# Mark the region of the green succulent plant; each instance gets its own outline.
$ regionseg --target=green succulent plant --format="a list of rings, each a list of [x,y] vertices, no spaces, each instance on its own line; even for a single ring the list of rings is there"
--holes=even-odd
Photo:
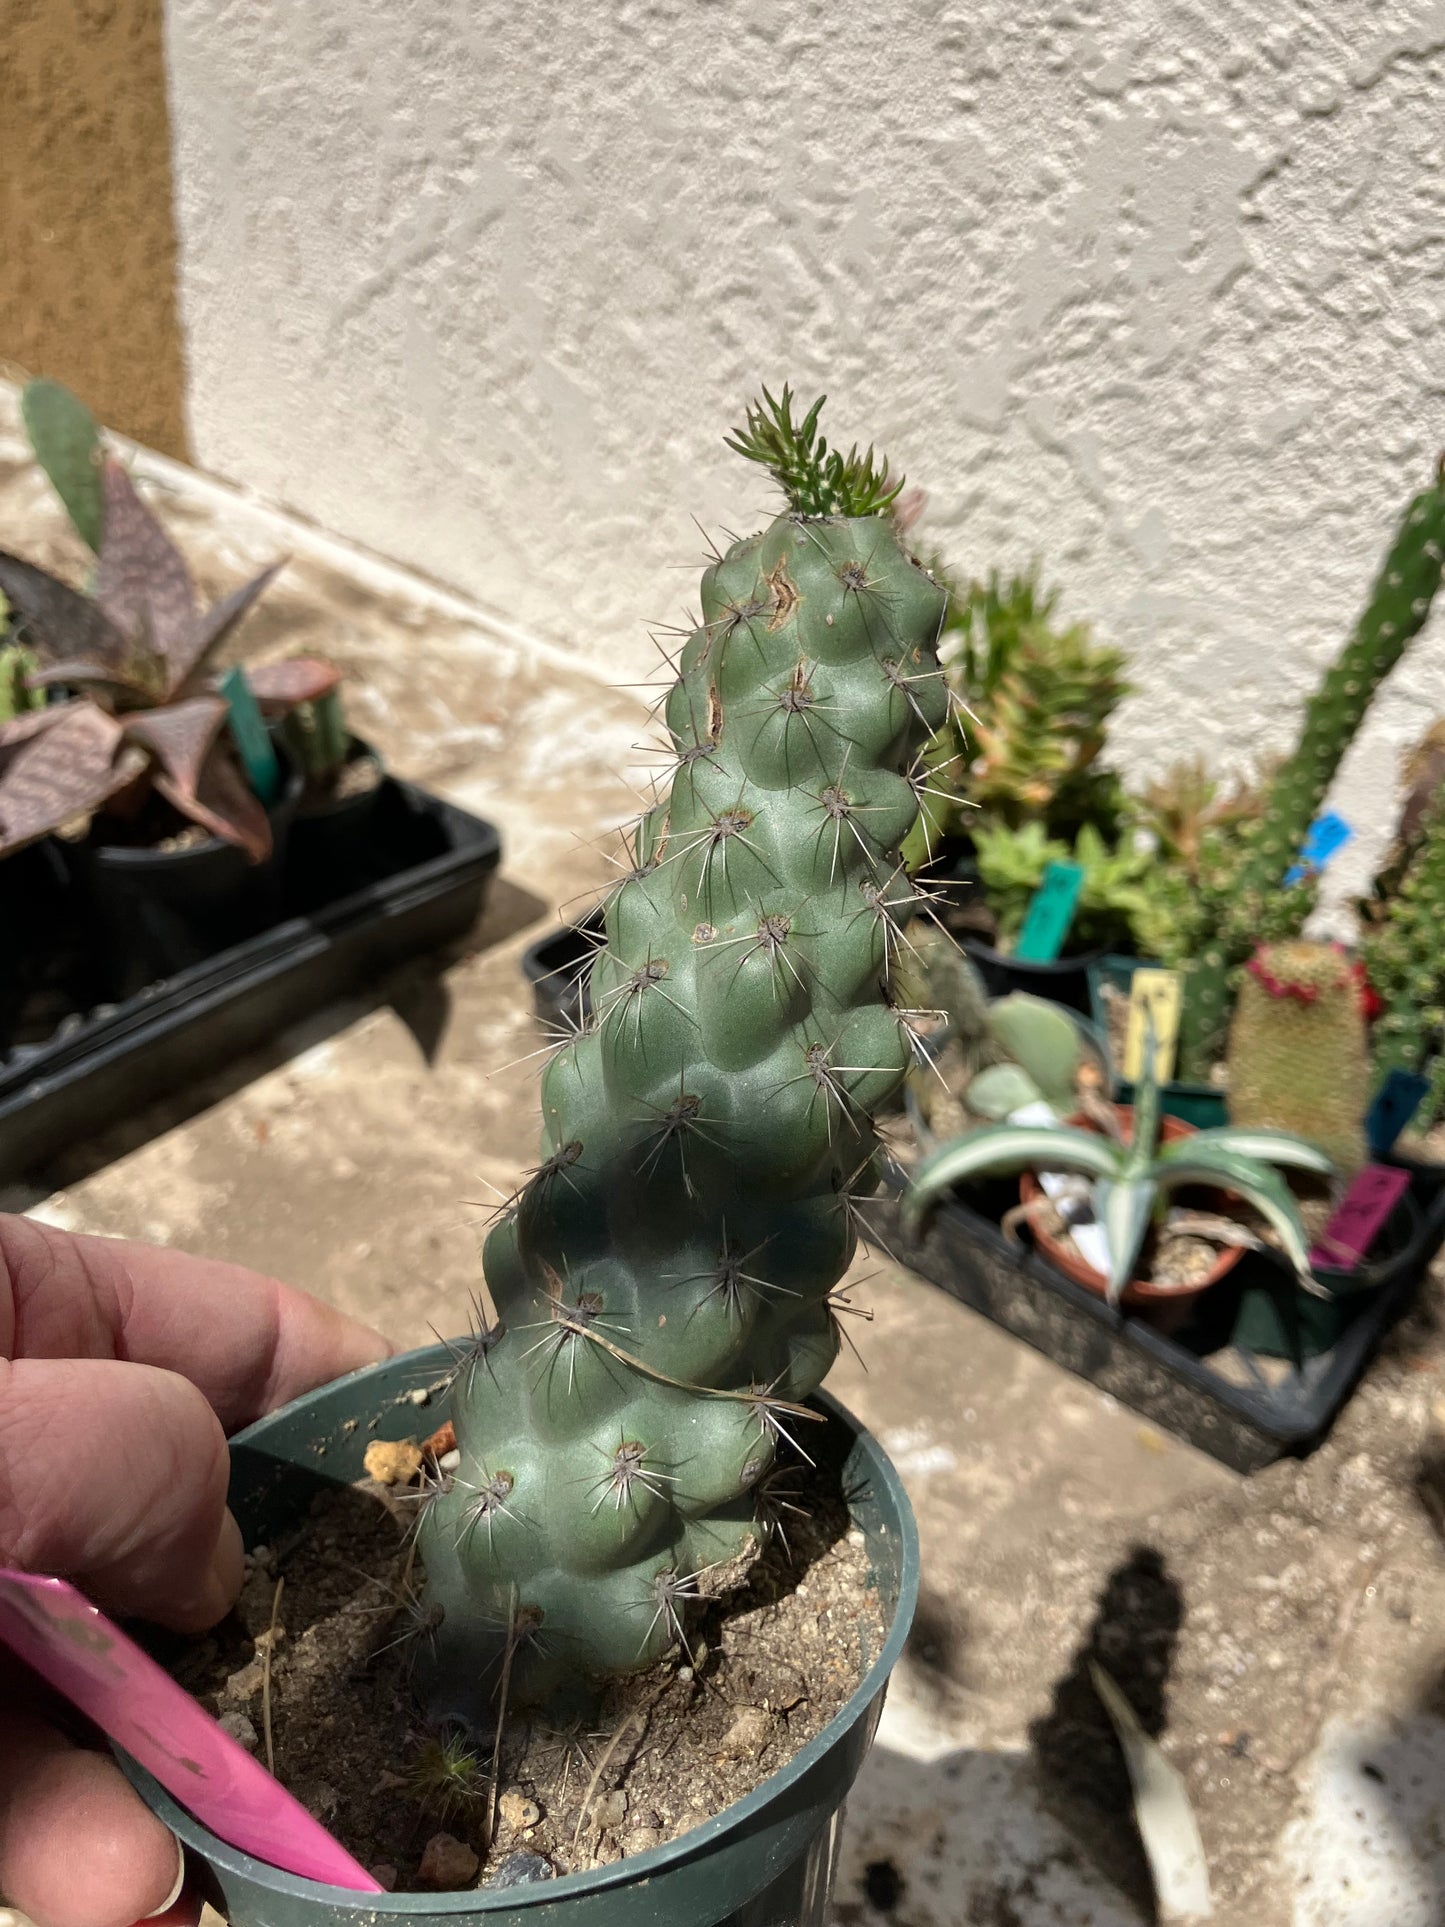
[[[1193,911],[1192,954],[1185,990],[1180,1031],[1181,1076],[1202,1079],[1222,1053],[1237,973],[1260,941],[1278,941],[1299,935],[1314,901],[1308,880],[1286,888],[1283,880],[1298,856],[1310,826],[1378,688],[1427,619],[1445,564],[1445,462],[1442,458],[1430,483],[1407,505],[1354,630],[1307,703],[1298,744],[1272,775],[1257,822],[1210,831],[1202,844],[1205,873]]]
[[[953,594],[942,650],[956,711],[930,745],[926,756],[932,775],[920,826],[904,853],[916,868],[942,834],[975,833],[981,821],[1017,828],[1039,821],[1050,834],[1072,837],[1084,823],[1112,833],[1122,801],[1118,779],[1100,765],[1109,719],[1129,690],[1123,653],[1093,642],[1087,624],[1061,624],[1056,617],[1059,590],[1042,588],[1038,567],[1005,579],[996,571]]]
[[[1123,1143],[1072,1125],[1040,1126],[1001,1123],[984,1126],[938,1148],[920,1165],[903,1198],[904,1231],[916,1239],[927,1211],[958,1184],[1030,1170],[1077,1174],[1094,1181],[1098,1220],[1106,1232],[1110,1256],[1106,1297],[1115,1306],[1134,1277],[1143,1245],[1168,1193],[1184,1185],[1224,1186],[1258,1210],[1273,1228],[1302,1285],[1318,1292],[1310,1269],[1307,1238],[1295,1200],[1274,1166],[1329,1178],[1334,1168],[1326,1153],[1306,1140],[1281,1131],[1228,1126],[1198,1131],[1171,1143],[1160,1143],[1161,1113],[1152,1031],[1146,1041],[1145,1072],[1137,1083],[1130,1138]]]
[[[487,1728],[504,1678],[513,1702],[569,1698],[594,1679],[647,1667],[680,1640],[704,1570],[743,1553],[761,1533],[759,1494],[784,1440],[807,1432],[806,1398],[827,1372],[839,1343],[835,1289],[856,1248],[855,1199],[875,1187],[873,1112],[898,1092],[916,1040],[891,984],[910,892],[897,853],[918,812],[915,759],[947,708],[935,650],[946,594],[907,553],[884,509],[896,486],[871,453],[838,458],[816,436],[817,404],[795,424],[788,390],[754,408],[735,444],[783,483],[788,506],[764,532],[734,543],[703,575],[700,624],[685,642],[663,712],[675,754],[669,792],[635,827],[629,869],[608,898],[587,1026],[555,1053],[542,1078],[543,1160],[488,1234],[483,1263],[498,1322],[478,1331],[460,1360],[453,1400],[460,1468],[420,1519],[428,1633],[418,1674],[432,1717]]]
[[[56,487],[82,534],[99,543],[92,595],[18,556],[0,550],[0,585],[20,644],[7,646],[9,696],[0,691],[0,756],[0,857],[149,784],[184,816],[260,861],[271,849],[270,821],[243,774],[224,729],[228,706],[208,681],[213,656],[276,576],[280,562],[204,610],[186,562],[115,457],[102,455],[88,413],[56,384],[42,382],[25,390],[26,416]],[[311,657],[253,667],[247,678],[262,707],[279,716],[300,704],[324,701],[340,678],[335,666]],[[69,692],[67,700],[45,700],[55,691]]]
[[[986,1019],[989,1035],[1000,1059],[982,1068],[969,1080],[965,1095],[966,1107],[978,1116],[1002,1120],[1030,1103],[1042,1102],[1059,1112],[1073,1107],[1079,1073],[1087,1054],[1084,1032],[1073,1014],[1047,1000],[1016,991],[989,1003]]]
[[[1049,836],[1041,822],[1030,822],[1019,829],[978,821],[973,831],[980,884],[996,920],[1000,947],[1012,947],[1050,862],[1073,861],[1084,874],[1069,937],[1076,949],[1119,948],[1133,944],[1153,913],[1151,853],[1124,840],[1111,846],[1093,825],[1084,825],[1071,845]]]
[[[1404,867],[1396,893],[1379,909],[1378,920],[1364,933],[1363,950],[1367,979],[1383,1005],[1372,1028],[1371,1045],[1377,1074],[1399,1069],[1422,1073],[1431,1082],[1414,1120],[1415,1129],[1426,1130],[1445,1116],[1445,960],[1442,956],[1442,934],[1445,930],[1445,783],[1443,779],[1422,807],[1411,854]]]

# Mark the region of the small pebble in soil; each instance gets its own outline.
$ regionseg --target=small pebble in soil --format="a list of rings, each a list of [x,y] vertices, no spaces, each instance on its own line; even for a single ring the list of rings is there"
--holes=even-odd
[[[591,1807],[591,1820],[600,1829],[617,1829],[626,1817],[627,1795],[621,1789],[597,1795]]]
[[[383,1889],[389,1892],[395,1890],[398,1877],[398,1868],[391,1862],[381,1862],[371,1866],[367,1870]]]
[[[760,1754],[772,1735],[773,1721],[768,1713],[757,1707],[744,1707],[736,1713],[722,1741],[722,1751],[732,1758],[752,1758]]]
[[[418,1869],[422,1886],[436,1891],[455,1891],[467,1887],[475,1880],[480,1867],[479,1857],[473,1849],[449,1833],[439,1832],[427,1839]]]
[[[258,1745],[258,1735],[254,1724],[246,1714],[238,1710],[223,1714],[218,1721],[220,1729],[249,1752],[255,1752]]]
[[[420,1470],[423,1459],[422,1448],[412,1439],[397,1441],[374,1440],[367,1446],[363,1461],[366,1474],[379,1483],[387,1486],[409,1484]]]
[[[542,1816],[539,1806],[515,1790],[508,1789],[499,1797],[498,1808],[502,1820],[515,1831],[519,1832],[536,1825]]]
[[[622,1835],[619,1843],[624,1857],[629,1858],[635,1857],[654,1848],[660,1844],[662,1836],[656,1828],[635,1828]]]
[[[484,1884],[487,1889],[512,1887],[544,1881],[554,1877],[555,1870],[549,1861],[542,1856],[528,1851],[517,1851],[505,1857]]]
[[[226,1698],[238,1700],[250,1700],[262,1690],[264,1675],[262,1661],[254,1659],[229,1675],[225,1681],[224,1694]]]

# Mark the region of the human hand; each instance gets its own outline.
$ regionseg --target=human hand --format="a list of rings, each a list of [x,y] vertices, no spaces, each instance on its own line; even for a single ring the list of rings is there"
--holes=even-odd
[[[98,1605],[185,1631],[200,1631],[225,1615],[242,1585],[242,1545],[236,1523],[226,1508],[229,1433],[317,1385],[386,1356],[390,1348],[379,1334],[301,1292],[236,1266],[115,1240],[69,1234],[0,1213],[0,1563],[72,1578]],[[53,1718],[54,1702],[0,1647],[0,1896],[42,1927],[124,1927],[164,1907],[178,1881],[179,1844],[136,1796],[108,1755],[73,1745]]]

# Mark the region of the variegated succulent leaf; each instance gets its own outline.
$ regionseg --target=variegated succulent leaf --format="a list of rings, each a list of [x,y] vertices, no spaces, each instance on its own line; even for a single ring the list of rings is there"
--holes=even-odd
[[[242,848],[252,861],[262,861],[271,851],[271,831],[266,813],[239,773],[220,731],[227,715],[227,705],[220,697],[198,696],[122,719],[127,739],[139,745],[153,759],[155,788],[181,813],[219,837]]]
[[[6,856],[94,810],[134,780],[146,767],[142,751],[124,746],[122,724],[92,703],[78,701],[51,707],[17,719],[0,732],[0,857]]]

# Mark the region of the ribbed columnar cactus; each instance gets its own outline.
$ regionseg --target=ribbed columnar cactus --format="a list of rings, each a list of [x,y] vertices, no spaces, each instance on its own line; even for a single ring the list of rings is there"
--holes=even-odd
[[[786,389],[733,445],[772,468],[791,505],[766,531],[736,544],[703,575],[701,624],[685,643],[664,714],[677,757],[668,794],[637,827],[633,869],[612,893],[592,978],[593,1020],[550,1062],[543,1077],[544,1161],[488,1237],[483,1262],[500,1325],[480,1335],[454,1391],[460,1470],[423,1516],[425,1691],[434,1713],[477,1725],[494,1717],[498,1688],[535,1699],[570,1681],[645,1667],[675,1643],[701,1570],[738,1554],[756,1534],[780,1435],[807,1443],[808,1417],[791,1409],[821,1383],[838,1347],[834,1291],[855,1250],[853,1197],[872,1189],[873,1113],[902,1083],[911,1035],[888,990],[905,884],[897,852],[918,811],[913,760],[946,713],[947,696],[934,652],[946,596],[902,546],[886,511],[895,491],[869,454],[842,458],[815,439],[817,408],[795,427]]]
[[[1415,851],[1381,923],[1365,938],[1367,977],[1384,1004],[1372,1031],[1378,1070],[1400,1068],[1429,1073],[1432,1087],[1416,1119],[1423,1128],[1445,1113],[1445,786],[1443,782],[1426,806]]]
[[[1227,871],[1227,898],[1204,907],[1208,930],[1187,986],[1180,1036],[1181,1066],[1187,1076],[1204,1076],[1220,1049],[1229,1015],[1229,970],[1244,961],[1262,938],[1279,939],[1298,934],[1311,904],[1306,892],[1284,890],[1283,879],[1298,857],[1307,832],[1379,686],[1424,623],[1441,582],[1445,553],[1445,462],[1441,460],[1432,483],[1411,501],[1398,527],[1354,632],[1307,703],[1299,744],[1270,783],[1262,820],[1241,867]]]

